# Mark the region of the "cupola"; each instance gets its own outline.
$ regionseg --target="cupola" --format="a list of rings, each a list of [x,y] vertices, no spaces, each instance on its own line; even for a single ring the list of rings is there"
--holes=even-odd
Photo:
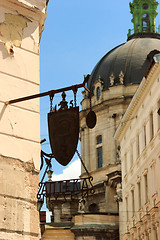
[[[127,86],[128,85],[139,84],[144,76],[147,70],[150,65],[150,59],[147,57],[149,53],[155,50],[159,52],[160,50],[160,33],[156,27],[156,21],[158,1],[154,0],[133,0],[130,4],[130,9],[133,16],[132,21],[134,25],[134,29],[129,31],[128,36],[128,40],[127,42],[116,47],[111,50],[105,55],[102,58],[97,64],[93,70],[89,79],[88,84],[88,88],[92,91],[93,95],[98,94],[100,89],[97,84],[101,84],[96,80],[100,77],[102,83],[103,81],[103,85],[101,89],[101,98],[103,94],[103,91],[108,90],[112,87],[119,85]],[[97,94],[95,90],[97,86]]]
[[[155,0],[133,0],[133,3],[130,3],[130,9],[131,13],[133,16],[132,21],[134,25],[134,29],[133,30],[129,29],[128,36],[128,40],[132,38],[141,37],[148,37],[149,35],[153,37],[153,36],[157,37],[158,34],[159,36],[158,30],[156,27],[156,17],[158,13],[157,11],[157,7],[159,3]]]

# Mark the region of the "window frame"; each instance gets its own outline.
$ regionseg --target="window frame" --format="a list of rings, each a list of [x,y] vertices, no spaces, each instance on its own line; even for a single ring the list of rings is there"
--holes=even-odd
[[[96,153],[97,165],[97,169],[104,167],[103,166],[103,154],[102,139],[102,135],[98,135],[96,138]]]

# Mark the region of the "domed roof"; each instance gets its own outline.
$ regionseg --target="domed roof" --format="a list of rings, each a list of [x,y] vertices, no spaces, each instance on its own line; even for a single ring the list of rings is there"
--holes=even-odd
[[[136,84],[140,83],[148,68],[151,63],[147,56],[151,51],[156,50],[160,51],[160,39],[156,38],[151,38],[148,37],[144,38],[138,38],[132,39],[128,41],[124,44],[120,45],[113,49],[104,56],[97,64],[92,72],[88,82],[88,88],[92,90],[94,83],[98,80],[99,76],[104,83],[104,90],[107,90],[110,85],[110,76],[114,77],[114,85],[120,84],[119,78],[119,74],[123,72],[124,76],[124,85]]]

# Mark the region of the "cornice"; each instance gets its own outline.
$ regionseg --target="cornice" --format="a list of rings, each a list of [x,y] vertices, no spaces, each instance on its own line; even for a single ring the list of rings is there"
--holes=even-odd
[[[126,122],[130,119],[132,119],[139,107],[139,101],[143,101],[143,100],[146,96],[146,94],[145,94],[150,88],[153,83],[153,76],[157,73],[157,69],[160,68],[160,63],[158,62],[154,64],[147,77],[147,78],[144,77],[137,90],[135,94],[132,99],[131,103],[129,105],[123,117],[120,122],[118,127],[114,136],[116,139],[121,140],[122,136],[125,132],[128,127],[129,121],[128,123]],[[122,124],[125,122],[127,124]]]
[[[46,17],[46,12],[48,1],[46,0],[2,0],[4,1],[0,1],[0,6],[4,6],[7,9],[13,12],[14,11],[16,15],[18,14],[22,15],[31,20],[35,20],[39,22],[39,26],[40,38],[44,28],[44,24]]]

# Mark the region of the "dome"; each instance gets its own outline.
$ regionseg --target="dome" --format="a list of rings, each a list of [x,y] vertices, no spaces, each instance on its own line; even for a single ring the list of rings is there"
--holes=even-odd
[[[88,82],[88,88],[92,90],[94,83],[98,80],[99,76],[103,82],[104,86],[104,90],[108,89],[110,85],[110,76],[114,77],[114,85],[120,84],[119,78],[119,74],[123,72],[124,76],[124,85],[136,84],[140,83],[148,68],[151,62],[147,56],[151,51],[156,50],[160,51],[160,39],[156,38],[151,38],[147,37],[145,38],[138,38],[132,39],[123,44],[116,47],[106,54],[97,64],[92,72]]]

